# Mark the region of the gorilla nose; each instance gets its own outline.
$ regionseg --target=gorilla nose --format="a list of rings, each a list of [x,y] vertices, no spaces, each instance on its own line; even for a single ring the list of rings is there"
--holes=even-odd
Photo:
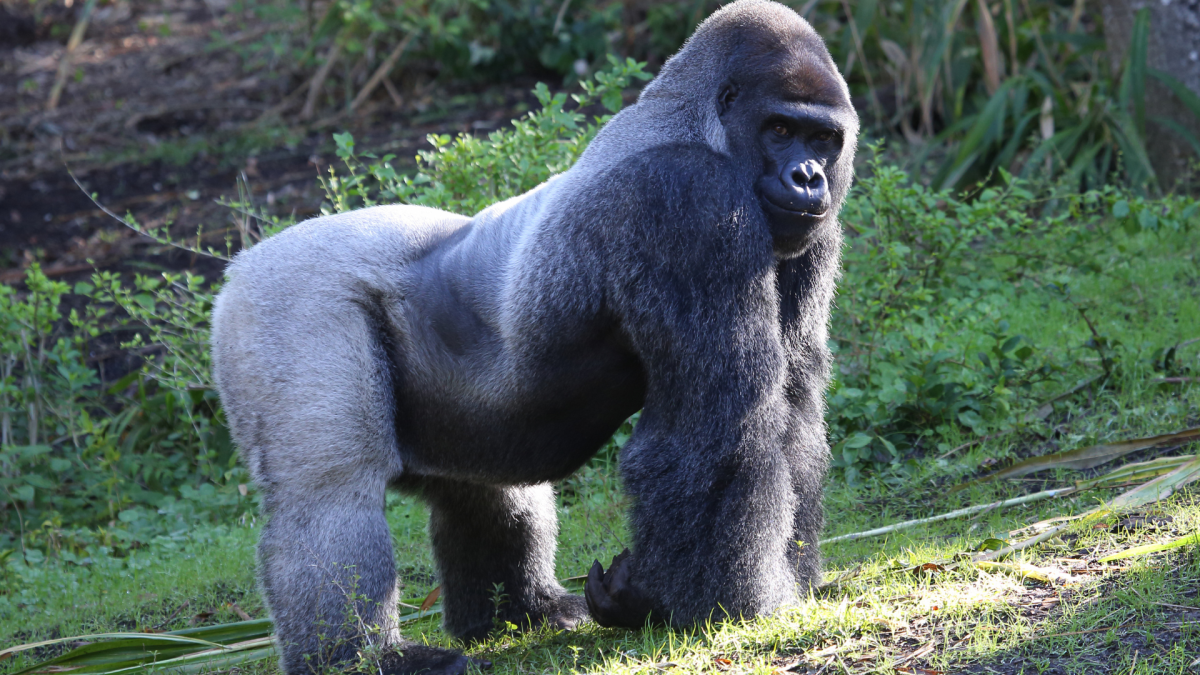
[[[817,213],[823,213],[827,206],[825,202],[827,194],[827,186],[825,177],[821,168],[816,162],[808,161],[793,165],[789,171],[785,171],[782,177],[784,185],[792,195],[789,201],[794,202],[797,209]]]
[[[823,182],[824,178],[820,168],[813,162],[804,162],[793,167],[791,174],[791,180],[794,186],[799,187],[807,187],[812,188]]]
[[[806,190],[824,190],[824,173],[821,172],[821,167],[815,162],[801,162],[797,165],[792,167],[791,175],[787,175],[791,180],[785,180],[785,183],[790,183],[789,187],[793,189]]]

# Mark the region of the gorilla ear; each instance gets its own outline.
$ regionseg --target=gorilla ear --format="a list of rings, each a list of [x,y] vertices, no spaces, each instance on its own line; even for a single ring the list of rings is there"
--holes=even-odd
[[[718,95],[717,100],[720,116],[724,116],[729,111],[736,100],[739,92],[737,85],[730,83],[726,83],[721,89]]]

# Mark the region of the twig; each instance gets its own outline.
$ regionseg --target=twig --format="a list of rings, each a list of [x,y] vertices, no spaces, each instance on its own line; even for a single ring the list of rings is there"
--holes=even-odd
[[[1027,416],[1026,421],[1031,421],[1031,419],[1037,418],[1038,413],[1047,406],[1052,406],[1052,404],[1069,397],[1087,388],[1105,375],[1098,375],[1092,377],[1077,385],[1069,390],[1050,399],[1040,405],[1036,411]]]
[[[317,99],[326,78],[340,54],[342,47],[341,34],[335,37],[333,45],[330,49],[324,61],[310,82],[307,96],[300,115],[300,119],[310,119],[314,112]]]
[[[66,50],[61,59],[46,107],[48,111],[56,110],[71,67],[73,54],[82,41],[88,25],[97,0],[87,0],[74,27],[67,43]]]
[[[50,278],[76,272],[95,269],[92,264],[77,264],[75,265],[56,265],[44,268],[41,273]],[[12,269],[6,271],[0,272],[0,283],[4,283],[9,284],[21,281],[26,277],[27,269]]]
[[[382,83],[392,100],[398,111],[403,108],[404,99],[388,76],[386,76],[382,79]]]
[[[128,228],[161,244],[172,246],[190,252],[228,262],[229,258],[218,254],[212,249],[204,250],[183,245],[166,238],[160,237],[149,231],[142,230],[129,220],[119,216],[101,203],[87,191],[64,160],[64,165],[69,176],[77,186],[94,205],[107,215],[120,222]]]
[[[1086,630],[1035,636],[1026,639],[1033,640],[1048,639],[1048,638],[1072,636],[1088,634],[1105,631],[1126,628],[1133,624],[1122,624],[1124,625],[1110,626]]]
[[[1012,429],[998,433],[986,435],[968,442],[960,445],[938,456],[937,459],[944,459],[953,454],[959,451],[976,445],[1011,433]]]
[[[1052,528],[1041,534],[1031,538],[994,551],[991,551],[972,557],[972,562],[984,562],[993,561],[997,559],[1040,543],[1049,539],[1071,526],[1071,523],[1068,523]]]
[[[564,0],[557,14],[555,22],[551,34],[557,36],[560,30],[567,10],[570,4],[571,0]]]
[[[235,602],[231,602],[227,605],[244,621],[248,621],[252,619],[250,615],[241,608]]]
[[[1195,607],[1172,604],[1173,603],[1166,603],[1150,601],[1151,603],[1159,606],[1181,610],[1190,611],[1200,611],[1200,607]]]
[[[893,669],[897,668],[915,659],[925,656],[934,650],[937,645],[936,641],[932,640],[927,645],[917,650],[892,664]]]
[[[178,606],[174,612],[153,628],[157,629],[161,629],[175,619],[183,609],[189,606],[191,600],[186,600]]]
[[[841,541],[847,541],[876,536],[914,527],[928,523],[960,517],[991,509],[1017,505],[1070,494],[1078,490],[1074,486],[1050,490],[992,503],[967,507],[950,512],[926,518],[907,521],[867,531],[839,536],[821,541],[821,545]],[[989,560],[992,558],[982,558],[979,560]]]
[[[350,105],[350,110],[354,111],[369,97],[374,90],[384,79],[396,63],[415,35],[415,31],[410,31],[405,37],[392,51],[384,61],[375,71]]]
[[[285,96],[280,102],[266,110],[250,124],[257,124],[267,119],[278,116],[284,112],[293,105],[300,98],[300,94],[304,93],[312,84],[313,79],[311,76]]]

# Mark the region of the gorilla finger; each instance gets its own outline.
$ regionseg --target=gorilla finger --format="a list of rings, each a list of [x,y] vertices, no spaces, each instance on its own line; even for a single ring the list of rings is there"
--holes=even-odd
[[[585,585],[584,594],[589,613],[598,624],[604,626],[612,625],[608,619],[618,611],[618,607],[609,594],[605,582],[605,574],[602,566],[599,561],[595,561],[589,572]]]

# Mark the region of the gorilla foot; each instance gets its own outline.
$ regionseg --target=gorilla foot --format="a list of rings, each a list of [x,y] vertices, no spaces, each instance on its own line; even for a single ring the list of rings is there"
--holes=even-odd
[[[592,617],[599,625],[608,627],[642,628],[649,622],[655,624],[667,624],[666,618],[655,608],[654,601],[631,582],[630,550],[626,550],[614,557],[607,573],[599,561],[595,561],[589,572],[585,587],[586,602]]]
[[[552,608],[544,614],[544,623],[552,628],[569,631],[577,628],[589,618],[589,613],[586,601],[582,596],[570,594],[564,594],[555,601]]]
[[[479,670],[491,669],[491,662],[468,657],[457,651],[413,644],[403,646],[397,651],[390,652],[382,657],[380,664],[380,670],[383,675],[465,675],[473,665]]]

